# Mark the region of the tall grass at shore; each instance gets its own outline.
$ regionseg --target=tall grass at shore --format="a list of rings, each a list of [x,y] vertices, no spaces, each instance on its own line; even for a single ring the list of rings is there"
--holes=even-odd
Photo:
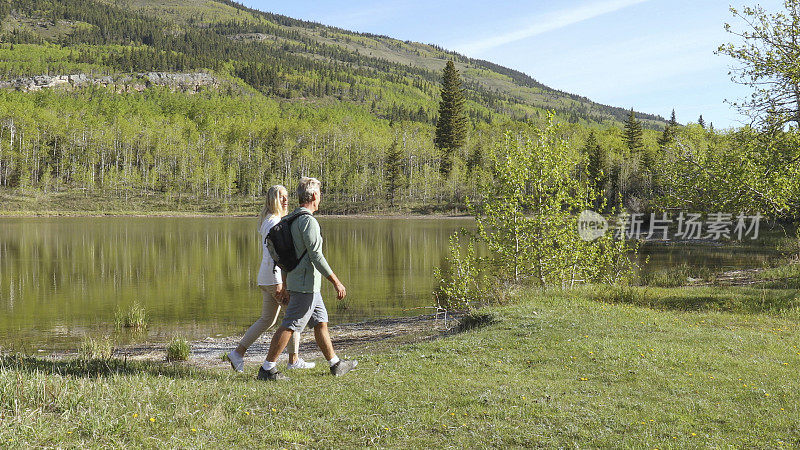
[[[191,347],[188,341],[182,337],[173,337],[166,347],[166,361],[184,361],[188,360],[191,353]]]
[[[83,360],[104,359],[110,359],[113,353],[113,343],[109,337],[97,338],[86,336],[82,341],[78,351],[78,357]]]
[[[129,328],[140,330],[146,328],[147,324],[147,313],[144,307],[139,302],[135,302],[127,308],[120,308],[119,306],[115,312],[115,317],[114,321],[116,329]]]

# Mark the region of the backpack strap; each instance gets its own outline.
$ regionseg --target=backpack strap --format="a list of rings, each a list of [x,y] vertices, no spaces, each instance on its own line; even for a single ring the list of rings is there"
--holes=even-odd
[[[312,214],[306,211],[301,211],[303,212],[285,218],[280,221],[287,221],[287,226],[290,227],[295,220],[301,216],[306,215],[310,215]],[[273,274],[277,274],[278,265],[273,262]],[[296,259],[299,261],[307,254],[307,249]],[[264,246],[268,238],[269,233],[268,232],[264,239]]]
[[[295,220],[301,216],[306,215],[311,215],[309,212],[303,211],[293,216],[288,216],[280,220],[283,221],[287,221],[287,226],[291,226],[291,225],[294,221]],[[268,233],[264,236],[263,242],[266,246],[266,243],[269,233]]]

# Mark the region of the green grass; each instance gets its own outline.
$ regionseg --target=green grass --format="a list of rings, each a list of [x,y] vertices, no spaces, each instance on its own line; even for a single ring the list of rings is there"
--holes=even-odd
[[[123,328],[144,329],[147,325],[147,313],[143,306],[137,302],[135,302],[126,309],[118,308],[115,312],[115,328],[118,329]]]
[[[719,286],[701,286],[697,287],[685,286],[669,288],[653,287],[602,287],[577,289],[570,295],[585,296],[603,302],[632,305],[662,310],[671,310],[709,312],[730,312],[750,314],[768,314],[800,319],[800,293],[794,289],[774,289],[763,283],[762,285],[725,287]]]
[[[182,337],[174,337],[168,344],[166,347],[166,357],[167,361],[184,361],[188,360],[191,353],[191,349],[190,345],[186,339]]]
[[[659,287],[676,287],[688,284],[691,278],[714,282],[716,273],[710,268],[692,267],[685,263],[680,265],[642,274],[641,281],[643,285]]]
[[[754,277],[761,281],[763,285],[773,288],[782,289],[800,289],[800,261],[796,256],[794,259],[775,267],[768,268],[756,274]]]
[[[659,310],[609,301],[603,292],[588,289],[568,294],[526,291],[517,304],[481,310],[492,317],[471,330],[369,354],[350,354],[361,361],[357,370],[342,378],[329,377],[323,363],[316,369],[292,374],[288,382],[271,383],[255,381],[255,368],[248,366],[243,376],[226,370],[203,370],[157,362],[89,361],[58,361],[8,356],[0,360],[0,442],[21,448],[29,446],[264,447],[423,447],[506,447],[510,446],[674,448],[693,447],[790,447],[800,445],[800,340],[798,315],[669,309]],[[668,297],[678,294],[672,289],[633,288]]]
[[[113,352],[113,344],[109,337],[97,338],[97,339],[87,336],[83,340],[78,350],[78,357],[83,360],[104,359],[110,359]]]

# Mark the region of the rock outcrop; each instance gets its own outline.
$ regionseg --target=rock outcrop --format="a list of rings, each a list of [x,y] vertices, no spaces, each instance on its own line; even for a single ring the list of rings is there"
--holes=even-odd
[[[186,92],[197,92],[204,88],[218,89],[224,82],[212,75],[204,72],[178,73],[159,72],[145,72],[147,73],[119,74],[111,76],[89,76],[85,74],[59,75],[39,75],[0,82],[0,88],[15,89],[26,92],[40,90],[46,88],[56,88],[73,89],[93,85],[98,85],[112,88],[119,92],[140,92],[152,86],[165,86],[175,91]]]

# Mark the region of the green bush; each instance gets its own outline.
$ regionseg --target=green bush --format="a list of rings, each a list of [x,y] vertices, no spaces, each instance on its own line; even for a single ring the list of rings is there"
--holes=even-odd
[[[168,344],[166,348],[166,359],[169,361],[187,361],[191,353],[191,347],[187,340],[181,337],[174,337]]]
[[[147,316],[146,311],[138,302],[134,302],[126,311],[118,307],[115,313],[115,325],[116,329],[125,328],[144,329],[147,325]]]
[[[434,296],[438,308],[454,311],[464,311],[490,303],[477,279],[479,275],[474,254],[474,245],[471,240],[464,255],[462,255],[459,233],[454,233],[450,238],[449,254],[446,259],[447,265],[443,268],[434,268],[434,275],[437,285],[434,291]]]
[[[578,215],[593,208],[606,209],[600,194],[586,180],[581,154],[570,149],[563,137],[563,131],[554,121],[552,115],[546,128],[513,133],[509,130],[495,148],[488,148],[487,161],[490,183],[482,189],[486,193],[481,204],[470,205],[476,221],[476,234],[470,238],[464,255],[462,243],[455,234],[450,241],[450,252],[446,266],[434,272],[438,285],[434,293],[438,307],[450,310],[466,310],[483,305],[513,300],[513,295],[501,294],[520,286],[555,287],[569,289],[581,284],[600,283],[618,285],[627,285],[633,277],[635,266],[627,254],[638,251],[638,245],[614,238],[614,233],[609,232],[590,241],[581,238],[578,228]],[[478,259],[474,253],[477,246],[484,254]]]

